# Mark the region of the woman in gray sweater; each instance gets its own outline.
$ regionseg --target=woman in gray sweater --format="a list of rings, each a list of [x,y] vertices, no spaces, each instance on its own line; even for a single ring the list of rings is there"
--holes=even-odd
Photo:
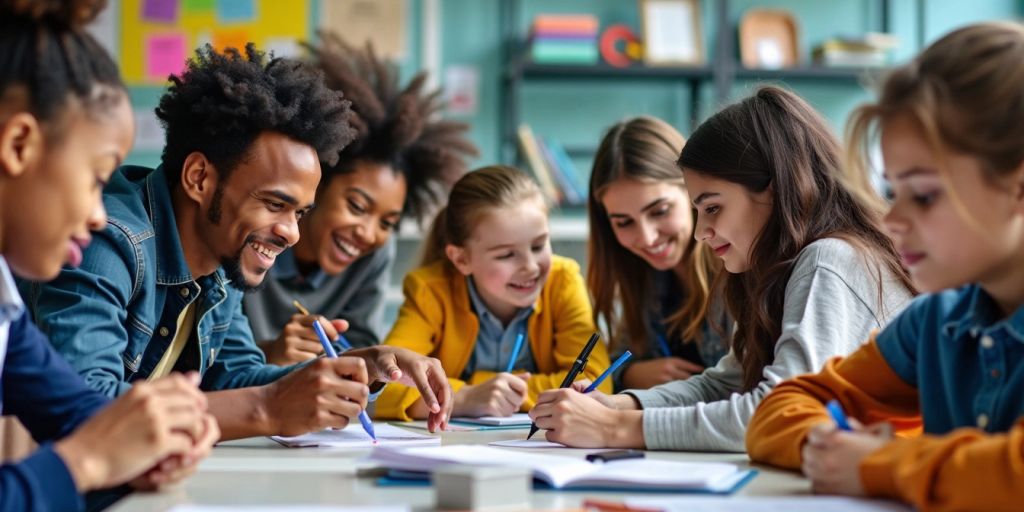
[[[863,200],[866,191],[853,192],[844,186],[839,163],[840,146],[821,117],[795,94],[775,87],[763,87],[750,97],[719,112],[700,126],[685,145],[679,160],[697,215],[695,237],[713,250],[727,270],[718,284],[730,315],[736,320],[729,353],[714,367],[684,381],[674,381],[646,390],[631,390],[612,396],[597,393],[581,394],[580,382],[572,389],[550,391],[541,395],[530,415],[547,433],[547,439],[573,446],[692,450],[743,451],[746,425],[762,398],[778,383],[796,375],[818,371],[829,357],[850,353],[908,302],[914,290],[892,243],[881,229],[880,212]]]

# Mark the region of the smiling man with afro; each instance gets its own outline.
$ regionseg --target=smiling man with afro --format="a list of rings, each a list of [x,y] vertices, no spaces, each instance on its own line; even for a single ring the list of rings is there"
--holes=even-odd
[[[323,165],[333,165],[354,136],[353,113],[342,92],[326,87],[321,70],[297,60],[267,57],[250,43],[243,51],[200,48],[160,101],[157,114],[166,128],[166,146],[158,169],[124,166],[115,173],[103,194],[109,218],[105,229],[86,250],[80,268],[65,268],[54,282],[37,286],[27,295],[36,317],[55,345],[92,387],[112,397],[128,391],[133,381],[152,379],[178,370],[202,373],[202,387],[225,438],[265,435],[292,435],[333,427],[343,427],[366,406],[370,385],[395,379],[419,385],[436,398],[435,427],[450,407],[450,391],[439,364],[411,352],[378,347],[351,351],[341,358],[325,359],[300,367],[269,366],[256,344],[241,305],[244,291],[258,289],[278,255],[299,240],[298,221],[313,208]]]

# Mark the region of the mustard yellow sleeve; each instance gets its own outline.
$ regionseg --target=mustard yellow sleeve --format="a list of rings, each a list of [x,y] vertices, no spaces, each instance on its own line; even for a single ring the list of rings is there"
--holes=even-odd
[[[400,308],[396,322],[382,344],[406,348],[418,353],[429,356],[433,353],[441,336],[442,314],[442,301],[418,273],[414,271],[406,276],[403,282],[404,301]],[[407,421],[412,419],[408,414],[408,409],[420,399],[420,393],[415,387],[396,384],[389,384],[375,402],[375,418]],[[448,378],[454,394],[465,384],[456,379]]]
[[[820,373],[800,376],[782,383],[766,396],[757,409],[748,426],[746,444],[750,458],[755,461],[797,470],[801,464],[801,449],[808,432],[813,425],[831,420],[823,404],[832,399],[838,400],[848,415],[867,425],[888,420],[903,435],[919,431],[920,422],[917,390],[907,384],[894,373],[878,349],[873,334],[870,342],[845,358],[834,358],[828,362]]]
[[[872,496],[893,498],[908,502],[921,511],[984,510],[988,511],[1021,510],[1021,503],[1024,498],[1024,421],[1019,421],[1009,432],[998,434],[988,434],[975,428],[963,428],[942,436],[929,435],[895,440],[875,452],[863,461],[860,468],[861,479],[867,493]]]
[[[540,393],[547,390],[558,388],[571,366],[590,337],[597,330],[593,320],[591,305],[586,287],[577,265],[571,264],[554,276],[551,284],[555,292],[551,305],[554,321],[553,344],[553,352],[558,371],[552,373],[536,374],[532,375],[528,382],[528,396],[521,407],[521,411],[529,411],[535,404]],[[595,380],[610,364],[605,342],[599,341],[592,351],[587,364],[580,378]],[[609,378],[598,387],[604,393],[612,393],[612,379]]]

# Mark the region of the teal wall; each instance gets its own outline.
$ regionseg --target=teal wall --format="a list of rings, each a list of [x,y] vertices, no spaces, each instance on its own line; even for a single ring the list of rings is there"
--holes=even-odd
[[[649,114],[665,118],[686,134],[690,127],[682,121],[690,116],[688,94],[671,84],[606,82],[594,80],[572,80],[560,82],[524,83],[521,95],[521,118],[539,134],[555,137],[570,146],[595,146],[606,126],[626,116]],[[503,69],[499,12],[501,0],[439,0],[441,7],[441,65],[475,66],[480,74],[478,112],[461,118],[472,125],[471,135],[483,153],[475,164],[491,163],[500,160],[500,74]],[[928,42],[957,26],[977,20],[1019,18],[1024,9],[1022,0],[890,0],[890,25],[903,44],[895,54],[897,61],[907,59],[920,49],[919,36]],[[788,9],[798,18],[803,58],[809,60],[810,48],[833,35],[854,35],[879,28],[882,16],[878,0],[733,0],[730,4],[730,16],[733,28],[747,8],[758,6]],[[590,12],[599,16],[603,27],[611,23],[625,23],[639,29],[636,2],[629,0],[525,0],[517,24],[524,38],[533,16],[542,12]],[[802,80],[787,83],[823,112],[838,131],[852,108],[871,97],[868,89],[852,82]],[[422,0],[408,0],[409,31],[407,58],[400,64],[406,78],[420,66],[420,40]],[[717,29],[713,22],[715,0],[701,0],[705,52],[710,58]],[[153,109],[163,89],[150,87],[132,89],[132,101],[138,109]],[[710,81],[701,91],[701,119],[717,109]],[[159,156],[157,152],[132,152],[128,162],[154,164]],[[735,99],[749,92],[755,82],[737,81],[731,93]],[[577,162],[584,170],[590,166],[585,157]],[[313,0],[313,14],[323,0]],[[917,9],[918,2],[924,5],[923,12]]]

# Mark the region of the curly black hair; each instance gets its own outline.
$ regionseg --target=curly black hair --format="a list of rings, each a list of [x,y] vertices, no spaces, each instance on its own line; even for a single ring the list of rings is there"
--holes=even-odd
[[[301,61],[283,58],[268,58],[251,43],[247,43],[244,56],[234,47],[220,53],[208,44],[196,50],[194,58],[189,60],[186,71],[180,76],[170,75],[172,84],[155,111],[166,131],[166,143],[162,155],[163,166],[172,185],[178,183],[186,157],[193,152],[201,152],[217,169],[223,184],[262,132],[274,131],[313,147],[324,164],[334,165],[340,151],[353,140],[355,133],[350,122],[352,115],[349,101],[343,98],[343,94],[326,86],[322,72]]]
[[[104,113],[109,106],[127,97],[116,65],[110,56],[84,28],[106,5],[106,0],[0,0],[0,98],[9,88],[20,87],[25,91],[28,101],[27,110],[42,121],[56,120],[69,100],[75,98],[92,114]],[[61,133],[51,128],[48,133],[53,135]]]
[[[357,133],[355,141],[343,150],[337,163],[325,169],[321,187],[325,187],[332,177],[355,171],[355,163],[362,161],[387,164],[406,178],[408,191],[402,215],[412,217],[421,223],[437,203],[444,200],[448,188],[467,171],[466,157],[479,155],[477,147],[464,136],[470,127],[464,123],[435,118],[441,108],[440,91],[422,93],[427,77],[426,71],[418,73],[403,89],[399,89],[397,66],[393,63],[379,59],[369,43],[363,50],[358,50],[333,33],[321,32],[319,45],[306,44],[317,64],[325,73],[328,86],[340,91],[353,103],[354,116],[351,122]]]

